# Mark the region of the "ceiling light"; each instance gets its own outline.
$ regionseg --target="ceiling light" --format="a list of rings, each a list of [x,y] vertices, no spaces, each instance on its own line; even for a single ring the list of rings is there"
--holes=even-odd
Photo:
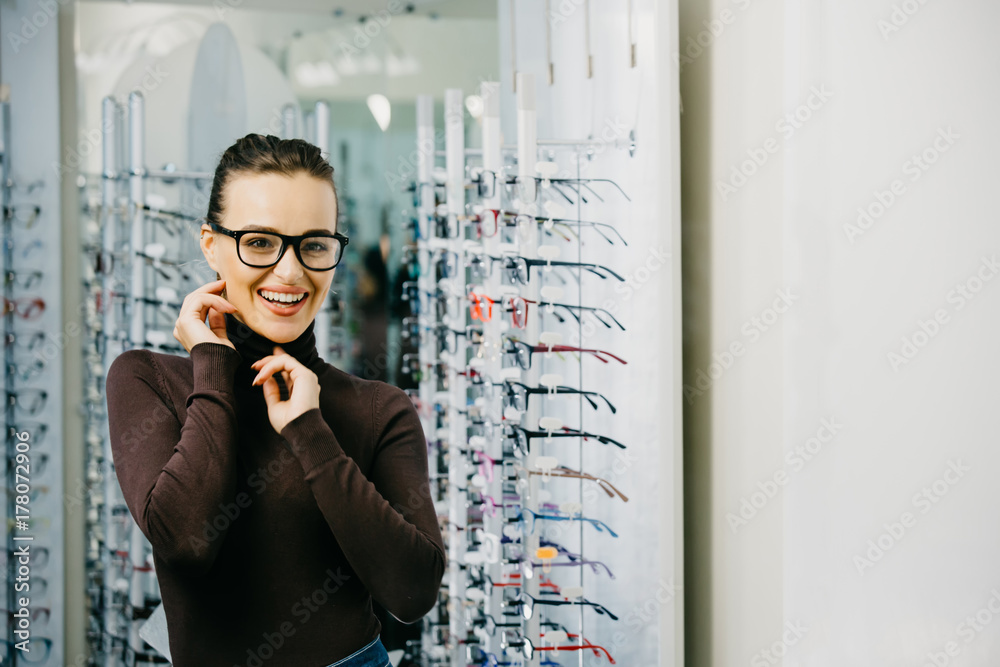
[[[465,97],[465,105],[470,114],[475,120],[480,120],[483,114],[484,106],[482,97],[478,95],[473,94]]]
[[[387,130],[390,124],[391,118],[391,106],[387,97],[381,94],[373,94],[367,97],[367,105],[379,127],[383,132]]]

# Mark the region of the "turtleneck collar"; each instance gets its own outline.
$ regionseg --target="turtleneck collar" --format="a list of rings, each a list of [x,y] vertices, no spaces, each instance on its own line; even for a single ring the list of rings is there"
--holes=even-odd
[[[255,331],[229,313],[225,313],[227,336],[243,359],[243,365],[246,366],[266,356],[273,354],[275,345],[280,345],[284,351],[318,374],[325,363],[320,357],[316,345],[316,340],[314,331],[315,319],[310,323],[300,336],[293,340],[286,343],[276,343]]]

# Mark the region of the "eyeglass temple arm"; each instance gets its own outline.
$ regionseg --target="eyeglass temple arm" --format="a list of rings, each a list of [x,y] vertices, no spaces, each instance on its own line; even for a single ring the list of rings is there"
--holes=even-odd
[[[580,348],[572,346],[560,345],[546,346],[548,345],[537,345],[532,347],[534,352],[565,352],[588,353],[592,354],[604,363],[609,363],[601,355],[610,357],[623,364],[628,362],[609,352],[601,350]]]
[[[550,180],[550,182],[552,185],[552,189],[565,199],[568,203],[573,204],[575,203],[563,190]],[[536,180],[540,181],[546,179],[540,179],[536,177]],[[579,196],[579,192],[575,194]],[[586,200],[583,201],[586,202]]]
[[[606,315],[623,331],[625,331],[625,327],[606,309],[598,307],[581,306],[570,304],[566,304],[550,302],[539,302],[539,305],[544,305],[548,306],[561,307],[573,312],[574,310],[585,311],[596,313],[602,313]]]
[[[579,235],[568,226],[564,225],[557,225],[555,224],[549,228],[546,228],[545,231],[551,234],[555,234],[567,241],[572,241],[571,237],[565,233],[560,231],[559,227],[565,227],[568,232],[575,238],[579,238]]]
[[[600,182],[609,183],[614,187],[629,201],[631,200],[622,188],[612,179],[600,178],[588,178],[586,179],[552,179],[555,180],[559,180],[563,182],[574,182],[579,183],[582,185],[591,182]]]
[[[583,194],[578,186],[581,185],[576,179],[550,179],[549,181],[553,189],[566,197],[562,191],[562,187],[567,187],[584,203],[589,203],[587,199]],[[599,201],[604,202],[603,198],[587,186],[583,186],[590,190]]]
[[[554,260],[549,260],[530,258],[522,258],[528,266],[534,265],[539,266],[547,265],[560,266],[578,266],[598,275],[603,278],[606,278],[598,272],[603,271],[611,275],[620,281],[625,283],[625,279],[617,273],[607,267],[593,263],[585,263]]]
[[[530,470],[529,474],[547,477],[556,477],[588,480],[593,481],[610,497],[614,497],[615,493],[602,484],[602,480],[586,474],[585,473],[565,472],[562,473],[545,470]]]

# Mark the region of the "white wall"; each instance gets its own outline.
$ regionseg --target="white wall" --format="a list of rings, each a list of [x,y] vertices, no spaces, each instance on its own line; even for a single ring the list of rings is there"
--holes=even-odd
[[[693,393],[686,412],[693,493],[687,519],[705,526],[687,554],[693,569],[688,644],[694,665],[772,664],[761,651],[775,647],[789,665],[881,665],[992,664],[1000,654],[999,627],[987,605],[1000,583],[995,567],[1000,549],[987,509],[1000,499],[991,471],[1000,461],[993,440],[998,391],[990,377],[998,357],[993,341],[1000,290],[988,279],[971,301],[959,296],[958,285],[979,289],[1000,236],[990,206],[1000,132],[994,123],[1000,95],[993,79],[999,48],[989,32],[1000,17],[997,4],[973,0],[945,3],[894,2],[802,3],[725,0],[682,4],[681,45],[727,8],[731,13],[698,57],[684,66],[686,278],[691,289],[686,314],[692,327],[708,330],[710,344],[689,346],[684,381],[697,388],[699,369],[716,375],[703,395]],[[746,334],[782,288],[796,299],[756,341]],[[871,226],[851,231],[860,207],[871,207],[897,181],[895,199]],[[750,150],[764,163],[734,191],[720,192]],[[790,138],[779,120],[809,101],[814,87],[823,91]],[[728,367],[710,365],[735,340],[745,347]],[[761,505],[744,525],[732,520],[745,500]],[[923,345],[904,363],[903,336]],[[926,149],[935,163],[923,171],[912,159]],[[937,312],[941,322],[925,340],[919,332]],[[819,450],[808,462],[795,451],[804,445]],[[835,434],[820,429],[825,418],[838,424]],[[982,610],[979,626],[961,625]],[[759,149],[776,148],[764,161]]]

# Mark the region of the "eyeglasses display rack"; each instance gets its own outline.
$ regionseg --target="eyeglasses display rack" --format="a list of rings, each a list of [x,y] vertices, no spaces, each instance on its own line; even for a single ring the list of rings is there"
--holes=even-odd
[[[114,359],[126,349],[144,348],[170,354],[187,354],[171,334],[184,296],[215,277],[204,260],[198,241],[213,173],[147,168],[144,148],[145,98],[137,91],[130,94],[126,105],[109,96],[102,102],[104,136],[100,188],[85,187],[82,214],[85,257],[83,278],[87,312],[84,345],[88,371],[85,375],[87,405],[105,406],[104,375]],[[106,411],[88,409],[85,467],[88,476],[78,489],[69,489],[68,501],[85,504],[87,521],[87,591],[90,610],[88,632],[92,664],[105,666],[163,664],[168,660],[148,646],[139,631],[160,603],[150,544],[135,523],[122,497],[113,466]],[[332,296],[317,316],[314,330],[321,355],[333,364],[339,360],[328,355],[332,331],[343,341],[349,323],[342,301],[331,309]],[[329,138],[329,106],[319,101],[310,117],[313,127],[305,128],[322,149]],[[331,294],[350,274],[346,265],[338,272]],[[350,233],[342,211],[337,228]]]
[[[462,91],[447,89],[444,100],[444,170],[435,163],[433,101],[425,96],[417,99],[418,178],[414,185],[413,241],[404,255],[404,298],[411,308],[402,330],[411,350],[404,357],[404,368],[417,383],[410,392],[427,435],[431,490],[444,534],[449,562],[436,607],[424,618],[420,642],[411,642],[407,657],[421,665],[526,665],[582,664],[587,654],[610,661],[611,653],[596,640],[610,638],[618,617],[603,602],[584,595],[589,576],[613,577],[600,558],[618,535],[599,517],[609,504],[629,501],[612,483],[586,472],[587,448],[627,446],[607,435],[591,433],[583,422],[593,410],[616,410],[600,389],[625,361],[615,354],[585,345],[584,318],[593,318],[609,330],[625,327],[599,305],[608,298],[608,285],[622,278],[611,268],[584,260],[584,245],[626,242],[612,224],[584,220],[584,204],[603,198],[596,188],[610,187],[615,196],[629,198],[610,178],[584,178],[581,166],[595,141],[538,141],[533,76],[517,74],[517,144],[501,145],[499,83],[483,82],[482,151],[466,150]],[[579,340],[579,345],[563,345],[564,335]],[[591,483],[604,493],[585,493]]]
[[[3,564],[4,640],[0,648],[0,665],[61,663],[63,656],[64,569],[63,564],[64,510],[61,480],[63,446],[62,347],[55,342],[59,333],[61,265],[49,258],[60,249],[52,243],[58,237],[58,196],[45,178],[25,179],[26,173],[40,169],[39,158],[46,153],[42,145],[34,155],[25,150],[28,133],[13,134],[12,129],[22,125],[24,106],[9,98],[11,87],[0,85],[0,213],[2,217],[2,236],[4,363],[5,502]]]

